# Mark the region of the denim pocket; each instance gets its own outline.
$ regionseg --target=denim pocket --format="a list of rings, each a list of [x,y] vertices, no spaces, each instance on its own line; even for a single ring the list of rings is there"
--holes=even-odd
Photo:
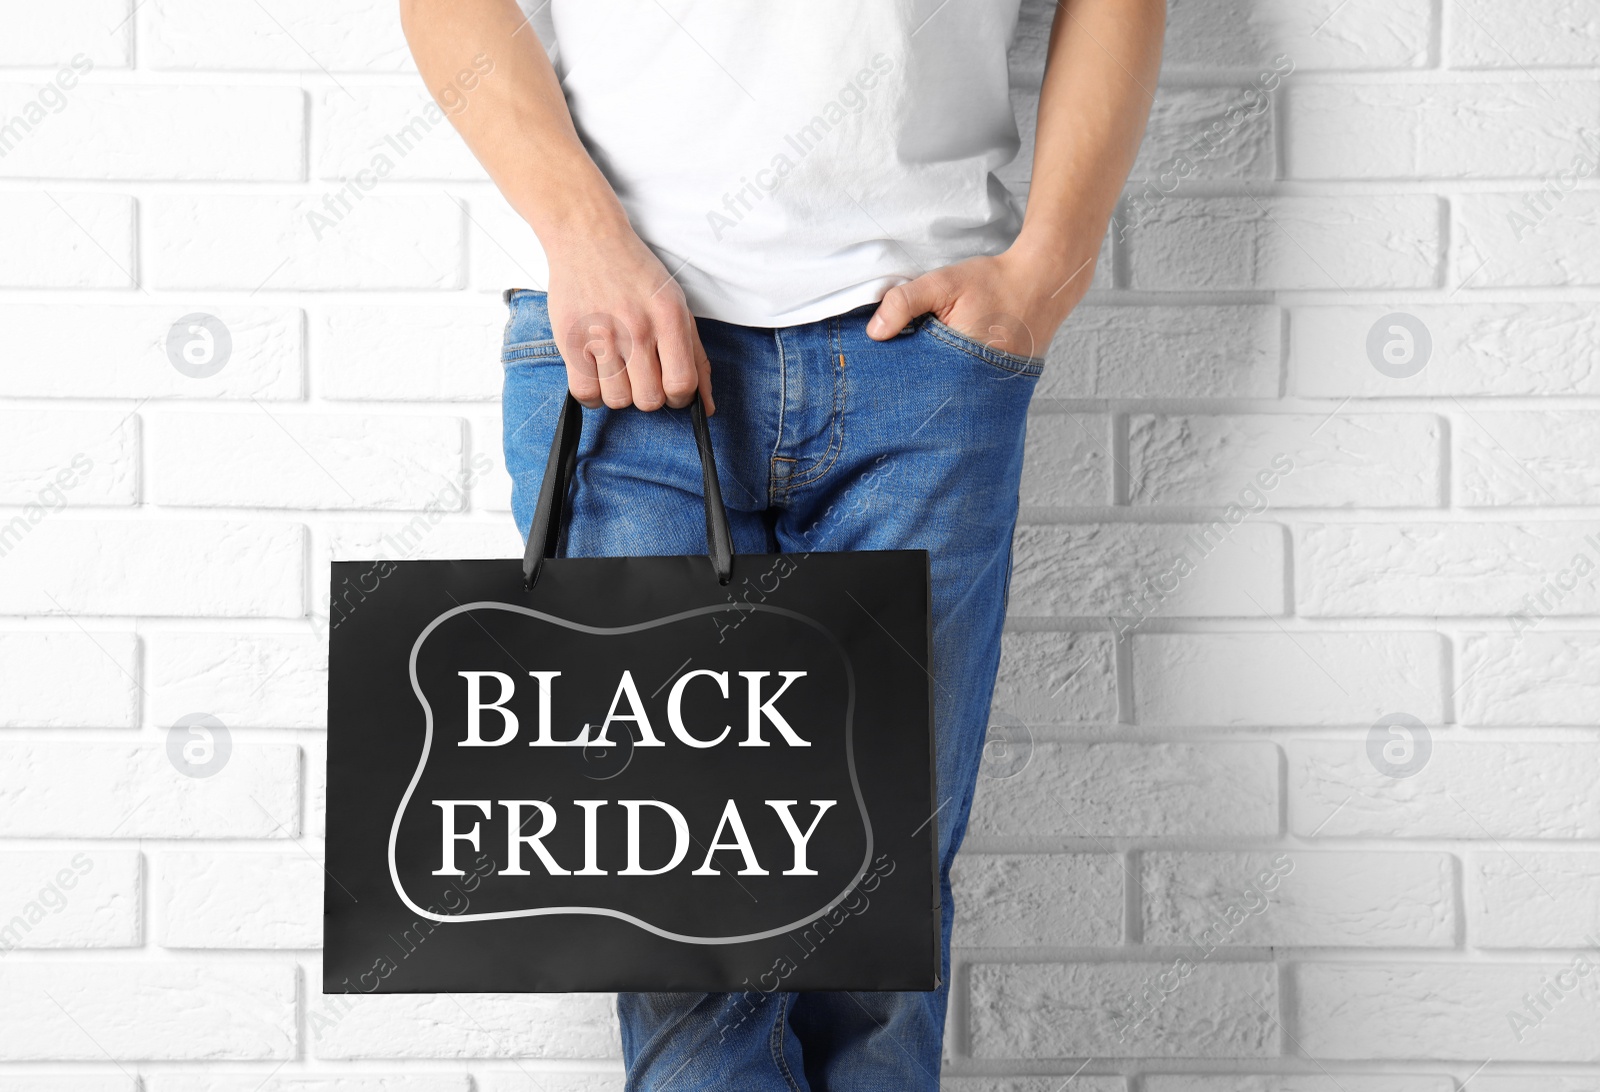
[[[541,291],[514,289],[503,294],[510,312],[503,335],[502,364],[507,366],[521,362],[534,362],[552,359],[560,361],[560,352],[555,341],[549,317],[547,294]]]
[[[934,338],[1005,371],[1037,378],[1042,372],[1045,362],[1045,357],[1026,356],[1012,353],[973,339],[941,321],[929,312],[920,316],[922,323],[921,330]]]

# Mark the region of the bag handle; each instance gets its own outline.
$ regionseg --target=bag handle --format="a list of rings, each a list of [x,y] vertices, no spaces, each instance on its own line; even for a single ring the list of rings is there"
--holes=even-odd
[[[531,590],[539,579],[544,559],[556,555],[575,469],[582,426],[582,407],[568,391],[556,428],[523,559],[524,587]],[[720,489],[703,402],[698,395],[690,406],[693,429],[700,457],[703,481],[707,550],[720,583],[725,585],[730,581],[733,553],[730,528]]]

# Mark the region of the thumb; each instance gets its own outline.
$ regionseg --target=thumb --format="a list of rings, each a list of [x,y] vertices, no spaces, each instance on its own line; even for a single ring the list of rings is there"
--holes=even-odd
[[[885,340],[898,334],[913,317],[938,309],[945,301],[943,291],[931,275],[925,275],[890,289],[881,300],[877,310],[867,326],[868,335],[877,340]]]

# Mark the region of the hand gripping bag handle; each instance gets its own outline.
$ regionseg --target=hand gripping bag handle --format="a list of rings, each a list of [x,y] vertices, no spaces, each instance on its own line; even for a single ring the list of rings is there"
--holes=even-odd
[[[524,587],[531,590],[538,580],[545,558],[555,556],[567,508],[582,427],[582,408],[569,391],[556,427],[538,501],[527,540],[523,565]],[[691,416],[702,469],[706,526],[707,551],[720,583],[726,585],[730,581],[733,553],[730,530],[717,476],[708,424],[702,400],[697,395],[691,406]]]

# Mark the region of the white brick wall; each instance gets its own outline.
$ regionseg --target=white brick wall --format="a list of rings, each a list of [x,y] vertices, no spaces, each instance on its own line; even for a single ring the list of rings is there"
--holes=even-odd
[[[981,783],[960,875],[946,1083],[968,1092],[1568,1092],[1600,1088],[1600,585],[1600,7],[1589,0],[1172,0],[1167,62],[1150,129],[1090,297],[1057,338],[1035,402],[996,717],[1024,729]],[[516,551],[494,417],[502,286],[543,280],[517,264],[527,233],[447,128],[433,126],[370,191],[353,182],[424,102],[390,3],[379,0],[0,0],[0,127],[55,81],[62,97],[0,159],[0,1092],[614,1092],[621,1087],[616,1021],[606,996],[323,997],[319,992],[326,562],[348,556],[505,556]],[[232,755],[215,777],[183,777],[166,758],[167,728],[197,712],[227,725]],[[1022,131],[1030,137],[1051,0],[1027,0],[1013,64]],[[199,316],[215,316],[230,342],[200,378],[171,363]],[[1391,713],[1417,718],[1425,733],[1390,734]],[[1025,190],[1029,151],[1004,176]]]

